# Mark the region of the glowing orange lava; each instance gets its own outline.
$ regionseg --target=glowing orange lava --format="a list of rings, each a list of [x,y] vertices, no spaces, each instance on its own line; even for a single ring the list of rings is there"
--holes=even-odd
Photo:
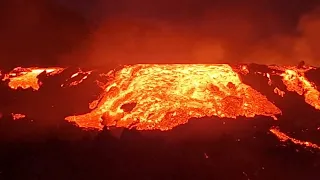
[[[285,93],[285,92],[280,90],[280,89],[276,87],[274,90],[274,93],[278,94],[279,96],[284,97]]]
[[[303,72],[296,71],[292,70],[286,70],[284,74],[282,75],[283,77],[284,84],[286,85],[288,90],[297,92],[300,95],[304,95],[306,103],[310,104],[310,105],[319,110],[320,110],[320,94],[315,85],[306,79]]]
[[[271,131],[279,140],[284,142],[289,141],[293,142],[295,144],[303,146],[308,147],[314,148],[320,150],[320,146],[317,145],[313,143],[306,141],[302,141],[291,137],[280,131],[279,128],[275,127],[273,127],[270,129],[270,133]]]
[[[86,71],[88,72],[83,71],[80,69],[79,68],[78,72],[75,73],[68,79],[65,81],[71,81],[73,82],[71,82],[67,84],[62,84],[61,87],[62,87],[69,86],[67,87],[75,86],[81,83],[86,79],[88,78],[88,76],[94,71]],[[72,80],[75,78],[80,77],[78,76],[82,76],[79,80],[75,80],[73,81]]]
[[[17,120],[22,119],[26,117],[27,116],[23,114],[19,114],[11,113],[13,120]]]
[[[31,88],[35,90],[37,90],[40,88],[41,82],[40,83],[37,77],[42,73],[46,73],[48,75],[54,75],[59,73],[63,71],[63,68],[23,68],[19,67],[12,70],[9,74],[5,74],[3,81],[8,80],[9,80],[8,86],[13,89],[18,89],[19,87],[23,89],[26,89]]]
[[[274,69],[283,71],[284,72],[280,74],[283,78],[283,82],[286,86],[288,91],[296,92],[297,94],[302,95],[305,97],[305,102],[309,104],[315,108],[316,109],[320,110],[320,93],[317,89],[316,85],[308,80],[305,76],[305,72],[306,72],[311,69],[313,69],[313,67],[298,68],[294,67],[289,67],[269,66]]]
[[[189,119],[210,116],[233,118],[240,116],[251,117],[258,115],[267,116],[276,119],[276,115],[281,114],[281,110],[260,93],[242,82],[238,74],[247,75],[249,70],[247,65],[240,65],[232,67],[226,64],[215,65],[205,64],[140,64],[131,66],[125,66],[118,71],[114,70],[104,74],[100,74],[100,78],[107,80],[108,84],[97,81],[98,86],[102,88],[103,92],[98,99],[88,104],[92,111],[83,115],[70,116],[65,119],[81,127],[101,130],[105,125],[109,128],[115,127],[130,128],[135,128],[139,130],[169,130],[179,125],[187,123]],[[298,67],[292,66],[269,66],[270,72],[264,72],[254,71],[254,73],[266,77],[269,86],[274,86],[273,92],[283,98],[290,91],[305,97],[304,101],[320,111],[320,93],[315,85],[306,78],[305,73],[314,68],[303,65]],[[65,68],[23,68],[19,67],[4,75],[3,81],[9,80],[8,86],[13,89],[25,89],[30,88],[37,90],[42,86],[37,77],[42,73],[51,76],[62,72]],[[280,131],[276,126],[269,130],[281,141],[289,141],[302,146],[320,149],[319,145],[293,138]],[[94,71],[83,71],[79,69],[60,87],[76,86],[88,78]],[[286,89],[281,89],[272,80],[274,76],[281,76]],[[11,113],[14,120],[25,118],[27,115]]]
[[[198,118],[208,116],[212,116],[232,118],[239,116],[253,117],[259,115],[274,117],[282,112],[264,96],[246,84],[242,83],[238,75],[229,65],[223,64],[219,65],[197,64],[173,64],[167,65],[145,64],[139,64],[132,66],[126,66],[117,72],[113,71],[109,73],[110,82],[105,87],[105,92],[93,111],[87,114],[67,117],[66,120],[74,122],[80,127],[101,129],[103,125],[130,128],[134,127],[139,130],[149,130],[153,129],[168,130],[178,125],[186,123],[190,118],[194,117]]]

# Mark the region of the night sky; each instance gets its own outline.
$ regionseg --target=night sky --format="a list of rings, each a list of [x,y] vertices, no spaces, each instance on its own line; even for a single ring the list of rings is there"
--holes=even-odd
[[[318,33],[320,27],[318,2],[314,0],[307,1],[299,0],[286,1],[266,0],[259,1],[249,0],[241,1],[231,0],[227,1],[207,0],[188,1],[178,0],[174,1],[164,0],[124,0],[120,1],[86,0],[34,0],[30,1],[14,0],[6,0],[1,2],[1,22],[5,28],[1,29],[0,58],[6,60],[1,62],[1,66],[12,67],[19,65],[26,66],[72,65],[83,66],[102,66],[138,63],[228,63],[251,62],[268,64],[272,63],[281,64],[295,64],[302,60],[314,65],[319,65],[320,52],[318,44],[320,40]]]

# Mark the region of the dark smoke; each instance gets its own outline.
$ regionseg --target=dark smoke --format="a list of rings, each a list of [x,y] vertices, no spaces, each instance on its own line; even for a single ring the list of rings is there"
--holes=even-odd
[[[314,0],[307,1],[299,0],[286,1],[266,0],[257,1],[251,0],[238,1],[234,0],[225,1],[211,0],[184,1],[180,0],[156,0],[152,1],[140,0],[105,1],[101,0],[87,1],[83,0],[79,1],[49,0],[45,1],[35,0],[30,1],[14,0],[1,7],[7,7],[2,20],[5,28],[1,34],[2,38],[1,47],[1,59],[8,61],[14,61],[16,65],[22,62],[31,62],[35,64],[47,64],[94,66],[102,66],[137,63],[215,63],[228,62],[232,63],[245,62],[287,64],[296,64],[302,60],[314,65],[320,64],[317,60],[320,56],[318,43],[320,39],[318,34],[320,27],[318,2]]]

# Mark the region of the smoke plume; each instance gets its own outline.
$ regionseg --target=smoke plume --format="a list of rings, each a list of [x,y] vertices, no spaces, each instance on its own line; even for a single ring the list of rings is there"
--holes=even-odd
[[[105,15],[98,27],[92,34],[86,54],[88,58],[86,64],[97,65],[148,63],[232,63],[249,62],[269,64],[296,64],[302,60],[314,65],[318,65],[320,53],[318,44],[319,40],[320,20],[318,15],[319,9],[315,9],[315,4],[308,4],[297,0],[289,4],[276,1],[246,1],[236,2],[208,1],[204,0],[188,2],[182,1],[154,1],[150,2],[145,0],[133,1],[128,0],[121,4],[100,4],[98,8],[106,10]],[[101,11],[95,11],[91,15],[101,17]]]
[[[56,65],[105,66],[123,64],[148,63],[232,63],[249,62],[269,64],[296,64],[302,60],[314,65],[319,65],[320,52],[319,39],[320,21],[318,4],[316,0],[305,1],[301,0],[293,0],[289,2],[277,0],[262,0],[258,1],[250,0],[239,1],[233,0],[226,1],[218,0],[200,0],[194,1],[170,0],[128,0],[112,1],[94,0],[90,1],[82,0],[75,1],[53,0],[34,0],[30,1],[14,0],[10,1],[4,0],[1,4],[1,25],[5,28],[0,29],[0,50],[1,66],[8,64],[25,66],[34,65],[44,66],[49,65]]]

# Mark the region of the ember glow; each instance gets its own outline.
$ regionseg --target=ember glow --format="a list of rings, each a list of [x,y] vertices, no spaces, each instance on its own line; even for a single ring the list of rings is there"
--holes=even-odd
[[[12,115],[13,120],[17,120],[22,119],[26,117],[26,115],[22,114],[20,114],[16,113],[18,114],[15,113],[10,114]]]
[[[284,97],[285,93],[285,92],[280,90],[280,89],[276,87],[274,90],[274,93],[278,94],[279,96]]]
[[[66,80],[66,83],[61,85],[61,87],[65,87],[66,86],[70,87],[71,86],[75,86],[81,83],[86,79],[87,79],[89,75],[92,75],[90,74],[94,71],[86,71],[88,72],[83,71],[80,69],[79,68],[78,72],[74,73],[70,78]],[[77,78],[78,78],[78,80],[73,80]]]
[[[54,75],[59,73],[63,71],[63,68],[23,68],[19,67],[12,70],[9,74],[5,74],[3,81],[8,80],[9,80],[8,86],[13,89],[17,89],[19,88],[26,89],[31,88],[35,90],[37,90],[40,88],[41,82],[40,83],[37,77],[42,73],[46,73],[48,75]]]
[[[285,142],[290,141],[295,144],[307,147],[314,148],[320,150],[320,146],[319,146],[316,144],[306,141],[299,140],[291,137],[284,133],[280,131],[278,127],[272,127],[270,130],[270,132],[274,134],[279,140]]]
[[[80,127],[91,128],[101,128],[101,124],[108,126],[112,126],[130,128],[134,127],[139,130],[151,130],[155,129],[164,130],[168,130],[178,125],[187,123],[188,119],[194,117],[198,118],[202,117],[211,116],[234,118],[240,116],[253,117],[259,115],[274,117],[282,112],[264,96],[249,86],[242,83],[238,75],[229,65],[177,64],[164,65],[138,64],[140,65],[127,66],[117,72],[110,73],[110,80],[97,107],[91,112],[84,115],[67,117],[66,120],[76,122]]]

